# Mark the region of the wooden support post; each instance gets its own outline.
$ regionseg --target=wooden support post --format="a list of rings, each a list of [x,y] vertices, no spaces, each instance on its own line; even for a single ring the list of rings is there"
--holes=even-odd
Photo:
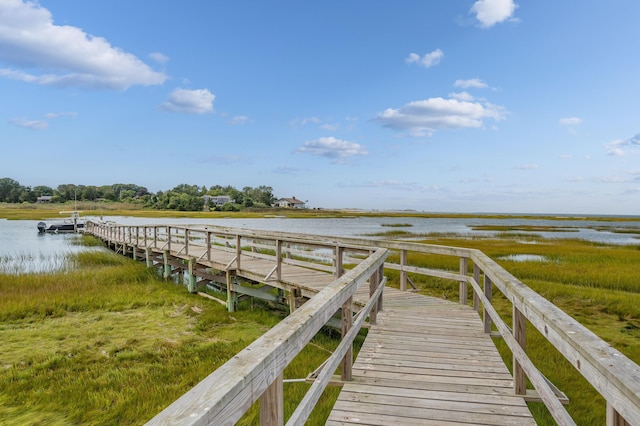
[[[227,297],[227,304],[228,312],[235,312],[237,309],[237,296],[233,289],[235,272],[231,270],[227,270],[226,273]]]
[[[484,293],[486,298],[490,301],[492,300],[492,283],[490,278],[485,273],[484,278]],[[484,328],[484,333],[490,333],[492,328],[492,321],[488,312],[485,308],[483,312]]]
[[[281,373],[263,393],[260,398],[260,426],[282,426],[284,423],[284,409],[283,380],[283,376]]]
[[[170,279],[171,275],[171,266],[169,263],[169,250],[164,250],[163,253],[163,262],[164,266],[163,271],[163,278],[166,280]]]
[[[197,293],[196,277],[194,273],[195,259],[196,258],[190,258],[188,262],[188,271],[187,275],[188,281],[188,289],[190,293]]]
[[[188,248],[189,242],[189,229],[187,228],[185,228],[184,233],[184,241],[185,247],[184,245],[185,252],[185,256],[188,256],[189,254],[189,250],[188,252],[189,246]]]
[[[382,291],[379,296],[377,304],[377,310],[378,312],[383,310],[383,299],[384,291]],[[384,278],[384,265],[383,263],[378,270],[378,283],[382,282]]]
[[[145,254],[146,266],[149,268],[153,267],[153,262],[151,256],[151,249],[152,248],[149,247],[145,248]]]
[[[291,288],[289,292],[288,299],[289,306],[290,310],[290,314],[294,312],[295,311],[297,307],[296,302],[296,297],[300,297],[301,293],[299,288]]]
[[[606,411],[606,426],[631,426],[631,424],[624,419],[615,409],[609,402],[607,402]]]
[[[466,281],[459,281],[459,303],[463,305],[467,305],[468,295],[468,287]],[[468,258],[464,257],[460,257],[459,262],[459,270],[461,275],[467,275],[468,267]]]
[[[407,279],[408,275],[406,271],[405,270],[406,265],[407,267],[408,255],[407,250],[403,249],[402,249],[400,253],[400,290],[402,291],[406,291],[407,289]]]
[[[520,347],[526,352],[526,317],[519,311],[515,305],[513,306],[512,327],[513,336]],[[526,391],[527,385],[526,381],[527,377],[521,365],[514,356],[513,361],[514,391],[516,395],[526,395]]]
[[[352,307],[353,297],[351,296],[342,306],[341,312],[342,320],[342,326],[341,333],[343,340],[352,327],[353,321],[353,311]],[[352,381],[352,373],[353,355],[352,353],[353,345],[352,343],[344,356],[341,365],[341,379],[344,381]]]
[[[147,247],[147,227],[145,226],[143,227],[144,237],[144,244],[145,250]]]
[[[479,313],[480,305],[480,299],[477,293],[474,290],[473,295],[473,307],[475,311]],[[475,282],[479,284],[480,282],[480,275],[481,271],[479,266],[475,264],[474,263],[473,270],[473,274]]]
[[[338,278],[343,275],[343,256],[344,248],[339,245],[335,247],[335,259],[334,263],[335,267],[334,275],[337,279]]]
[[[168,226],[166,227],[167,231],[167,248],[170,252],[171,248],[171,228]]]
[[[137,260],[137,246],[135,245],[131,245],[132,258],[133,260]]]

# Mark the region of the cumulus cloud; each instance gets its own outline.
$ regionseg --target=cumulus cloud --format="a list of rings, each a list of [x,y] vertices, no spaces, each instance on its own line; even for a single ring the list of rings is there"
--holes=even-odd
[[[583,121],[581,118],[575,117],[567,117],[565,118],[561,118],[559,121],[560,124],[566,126],[576,126],[580,125]]]
[[[404,61],[409,64],[416,63],[423,67],[428,68],[439,64],[442,59],[445,55],[441,49],[438,49],[426,54],[422,57],[415,53],[410,53],[408,57]]]
[[[321,138],[304,142],[303,146],[299,148],[294,152],[299,153],[306,153],[317,156],[327,157],[336,160],[341,160],[349,157],[368,154],[365,147],[357,143],[347,141],[335,138],[336,137],[323,137]]]
[[[168,100],[161,104],[161,108],[166,111],[193,114],[203,114],[213,112],[213,103],[216,96],[207,89],[199,89],[195,90],[183,89],[175,89],[169,96]]]
[[[605,144],[608,154],[614,156],[624,156],[628,154],[633,151],[640,149],[640,134],[638,134],[633,137],[623,140],[616,140]]]
[[[153,70],[135,56],[110,45],[106,39],[85,33],[81,28],[65,25],[55,25],[51,13],[35,2],[24,2],[20,0],[2,0],[0,4],[0,60],[10,67],[0,69],[0,76],[35,84],[66,87],[71,86],[124,90],[134,85],[160,85],[168,78],[164,74]]]
[[[27,128],[33,130],[42,130],[47,129],[49,125],[46,121],[36,120],[17,119],[13,119],[9,122],[19,127]]]
[[[463,91],[464,92],[453,93],[449,94],[449,97],[460,101],[473,101],[475,100],[474,96],[473,96],[467,92]]]
[[[509,19],[514,20],[512,17],[518,5],[512,0],[477,0],[470,9],[470,13],[474,14],[481,28],[489,28],[497,24],[505,21]]]
[[[460,80],[460,79],[455,81],[454,83],[454,87],[465,88],[487,88],[488,86],[486,83],[479,79],[475,78],[474,79]]]
[[[438,97],[411,102],[397,109],[390,108],[378,114],[376,120],[386,127],[409,132],[415,135],[422,135],[426,132],[430,133],[439,129],[474,128],[482,127],[485,119],[491,119],[497,121],[503,120],[506,116],[507,112],[504,107],[493,104],[454,99],[446,99]]]
[[[69,117],[74,118],[77,116],[77,112],[58,112],[54,113],[46,113],[45,116],[48,119],[53,119],[63,117]]]

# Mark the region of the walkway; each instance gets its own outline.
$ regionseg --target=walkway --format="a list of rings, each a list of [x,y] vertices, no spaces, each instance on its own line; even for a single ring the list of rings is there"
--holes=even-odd
[[[503,362],[491,338],[483,330],[482,322],[475,311],[465,306],[439,299],[385,289],[384,310],[379,312],[377,324],[371,327],[353,368],[353,381],[345,384],[329,418],[328,425],[432,425],[475,424],[498,425],[535,425],[534,420],[522,397],[513,396],[513,379]]]

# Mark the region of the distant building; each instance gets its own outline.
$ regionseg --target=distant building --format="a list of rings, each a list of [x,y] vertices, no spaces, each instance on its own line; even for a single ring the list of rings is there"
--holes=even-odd
[[[298,199],[294,196],[291,198],[283,198],[279,199],[275,202],[274,207],[295,208],[303,209],[306,208],[305,203],[305,202]]]
[[[50,203],[53,197],[54,196],[47,195],[43,195],[38,197],[37,198],[37,203]]]
[[[230,197],[225,195],[212,196],[208,195],[203,196],[204,200],[205,208],[210,206],[219,207],[220,207],[227,203],[231,203],[235,201]]]

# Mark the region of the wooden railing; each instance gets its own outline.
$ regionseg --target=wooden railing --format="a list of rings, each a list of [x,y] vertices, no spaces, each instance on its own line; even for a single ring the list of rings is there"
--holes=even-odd
[[[272,250],[275,261],[274,273],[279,273],[281,262],[295,262],[330,271],[340,278],[280,324],[275,332],[269,332],[231,361],[251,366],[249,372],[225,365],[211,375],[221,379],[219,383],[208,378],[154,419],[151,424],[158,424],[170,413],[200,413],[206,406],[209,411],[191,422],[184,416],[185,424],[219,424],[215,422],[207,422],[215,400],[217,409],[226,415],[243,412],[268,388],[267,394],[279,394],[279,388],[271,388],[290,359],[284,357],[281,346],[293,339],[301,339],[296,347],[302,348],[319,328],[352,296],[357,286],[371,277],[370,283],[383,283],[382,268],[399,271],[399,287],[404,291],[412,283],[410,276],[420,275],[451,280],[459,283],[459,303],[472,305],[483,317],[485,331],[502,337],[513,355],[514,393],[529,399],[542,401],[558,424],[571,425],[575,423],[562,404],[564,397],[540,372],[526,353],[526,325],[528,320],[606,400],[607,425],[640,425],[640,367],[509,273],[479,250],[403,242],[374,240],[362,238],[345,238],[212,227],[205,228],[185,227],[132,227],[95,225],[86,227],[88,231],[100,236],[135,241],[153,236],[153,245],[164,247],[181,244],[187,254],[190,244],[200,247],[206,244],[208,257],[212,246],[228,246],[237,252],[237,268],[241,265],[241,255],[248,250]],[[458,258],[458,270],[431,269],[412,265],[409,259],[418,255],[440,255]],[[511,326],[504,320],[493,306],[492,297],[495,291],[501,292],[512,305]],[[319,260],[309,256],[310,247],[330,249],[330,254]],[[341,278],[343,261],[358,265]],[[269,365],[254,358],[256,348],[261,351],[260,359],[269,354]],[[375,253],[364,261],[362,253]],[[290,337],[284,340],[276,336],[282,333]],[[220,390],[220,383],[228,382],[224,391]],[[527,389],[527,378],[533,386],[533,390]],[[303,419],[302,414],[294,414],[294,419]],[[305,413],[308,407],[304,405],[298,411]],[[337,359],[344,356],[339,348]],[[358,323],[348,330],[358,330]],[[375,307],[370,315],[375,319]],[[365,321],[362,314],[357,321]],[[215,382],[215,389],[207,389]],[[471,287],[472,301],[468,300]],[[378,296],[372,298],[374,306]],[[260,387],[250,388],[259,382]],[[306,257],[303,261],[293,258]]]

